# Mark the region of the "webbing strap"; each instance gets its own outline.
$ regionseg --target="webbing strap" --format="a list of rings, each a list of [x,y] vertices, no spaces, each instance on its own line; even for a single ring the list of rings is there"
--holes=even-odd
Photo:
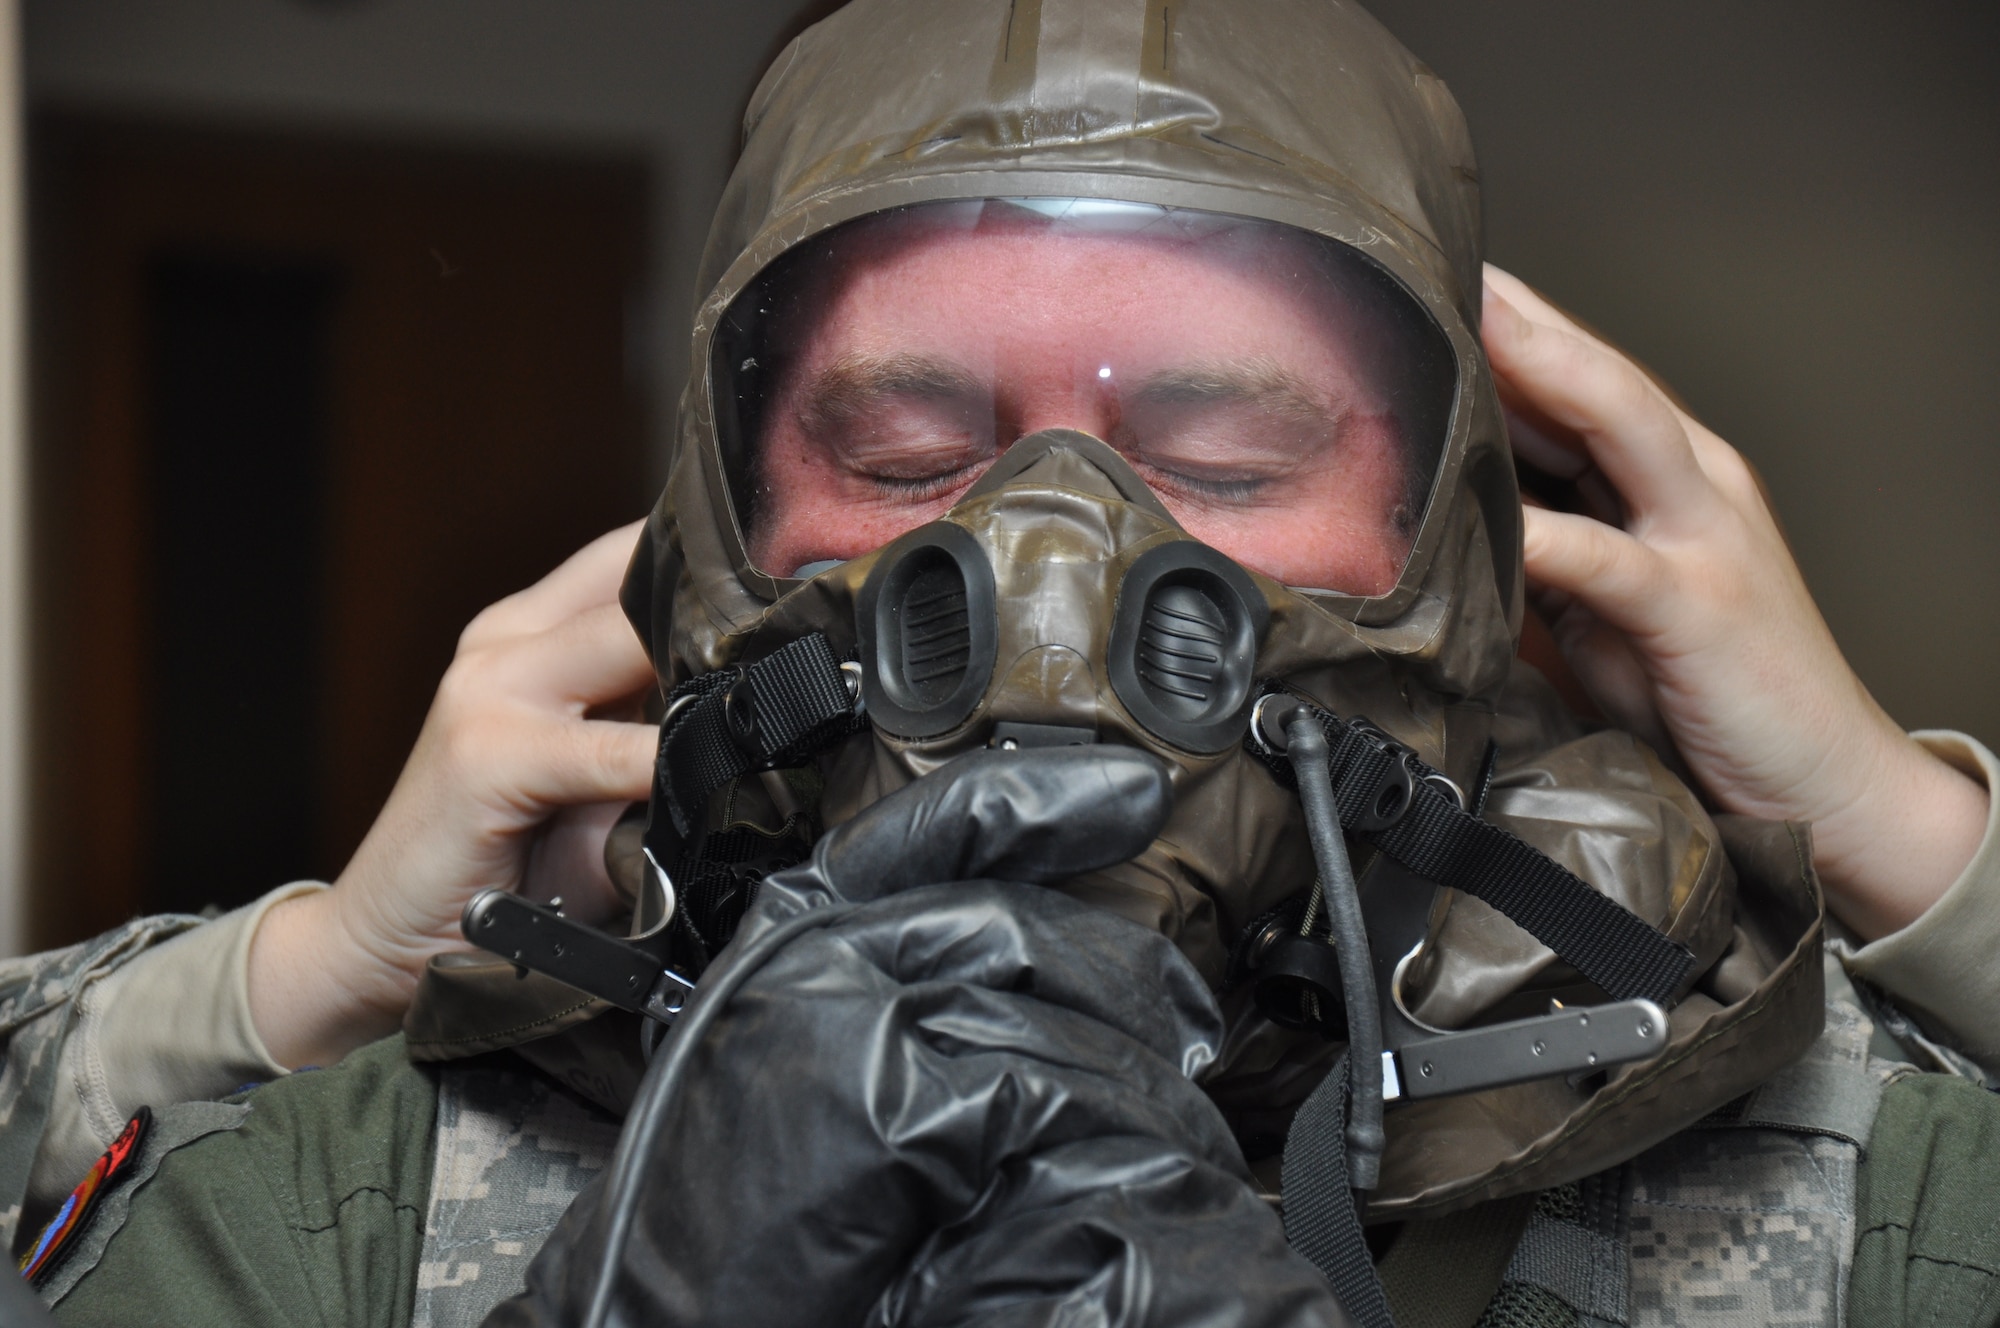
[[[1281,1161],[1282,1219],[1287,1241],[1325,1275],[1342,1307],[1359,1328],[1395,1328],[1384,1289],[1370,1256],[1354,1197],[1347,1183],[1349,1169],[1345,1153],[1345,1127],[1349,1086],[1347,1053],[1343,1052],[1328,1074],[1293,1117]]]
[[[820,746],[855,729],[862,720],[826,636],[815,632],[744,668],[701,675],[676,691],[676,700],[691,694],[697,698],[662,726],[655,776],[655,802],[665,804],[679,837],[690,837],[711,795],[736,776],[797,762]]]
[[[1410,763],[1416,772],[1407,809],[1388,827],[1362,835],[1413,873],[1485,901],[1551,949],[1616,1001],[1641,997],[1668,1005],[1695,959],[1691,951],[1509,831],[1462,809],[1455,799],[1421,776],[1435,773],[1366,724],[1352,724],[1318,710],[1330,747],[1330,763],[1342,825],[1363,827],[1396,763]]]
[[[1475,1328],[1498,1292],[1536,1207],[1537,1195],[1529,1193],[1489,1201],[1444,1216],[1407,1221],[1378,1266],[1386,1297],[1400,1328]]]

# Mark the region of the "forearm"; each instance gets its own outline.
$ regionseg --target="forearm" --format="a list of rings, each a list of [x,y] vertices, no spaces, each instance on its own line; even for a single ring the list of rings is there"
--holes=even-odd
[[[260,923],[272,912],[324,890],[308,883],[275,890],[253,904],[164,941],[79,990],[74,1011],[52,1011],[52,1017],[73,1017],[73,1027],[62,1045],[50,1107],[29,1181],[29,1205],[53,1203],[71,1188],[139,1106],[216,1098],[245,1084],[285,1073],[266,1050],[252,1019],[245,979],[247,956]]]

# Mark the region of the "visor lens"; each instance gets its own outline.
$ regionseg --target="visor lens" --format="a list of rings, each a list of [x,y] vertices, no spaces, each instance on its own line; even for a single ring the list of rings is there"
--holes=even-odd
[[[1013,440],[1049,428],[1079,429],[1115,446],[1191,534],[1244,564],[1290,585],[1375,596],[1395,588],[1420,526],[1447,438],[1456,374],[1449,342],[1417,301],[1386,271],[1348,246],[1288,226],[1187,210],[1093,200],[995,199],[928,204],[872,215],[812,237],[772,265],[733,303],[717,332],[711,378],[726,476],[752,565],[774,577],[861,555],[944,513]]]

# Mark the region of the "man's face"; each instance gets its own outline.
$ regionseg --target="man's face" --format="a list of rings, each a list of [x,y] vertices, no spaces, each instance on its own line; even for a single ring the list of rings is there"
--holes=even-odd
[[[916,216],[873,221],[836,240],[837,251],[804,288],[756,446],[757,516],[748,538],[754,564],[782,576],[811,561],[857,557],[944,513],[1014,439],[1057,426],[1093,434],[1118,449],[1193,536],[1285,583],[1373,596],[1394,588],[1417,526],[1399,428],[1370,378],[1366,320],[1315,267],[1307,241],[1246,223],[1201,238],[1062,231],[1027,215],[995,224],[990,215],[976,228],[946,226]]]

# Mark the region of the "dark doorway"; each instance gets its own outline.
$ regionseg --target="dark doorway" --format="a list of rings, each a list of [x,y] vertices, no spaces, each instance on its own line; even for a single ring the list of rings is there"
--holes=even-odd
[[[391,787],[462,627],[480,607],[532,581],[585,541],[648,507],[640,386],[629,379],[626,334],[645,259],[645,178],[639,166],[615,157],[503,154],[292,136],[268,138],[109,120],[53,118],[31,124],[34,219],[35,794],[31,939],[38,948],[93,934],[136,912],[234,906],[285,880],[337,874]]]
[[[340,273],[328,265],[167,251],[151,262],[145,291],[150,360],[150,492],[154,514],[149,548],[156,588],[147,605],[155,656],[147,708],[155,757],[151,849],[143,860],[148,907],[182,912],[247,900],[311,862],[319,767],[320,615],[332,311]]]

